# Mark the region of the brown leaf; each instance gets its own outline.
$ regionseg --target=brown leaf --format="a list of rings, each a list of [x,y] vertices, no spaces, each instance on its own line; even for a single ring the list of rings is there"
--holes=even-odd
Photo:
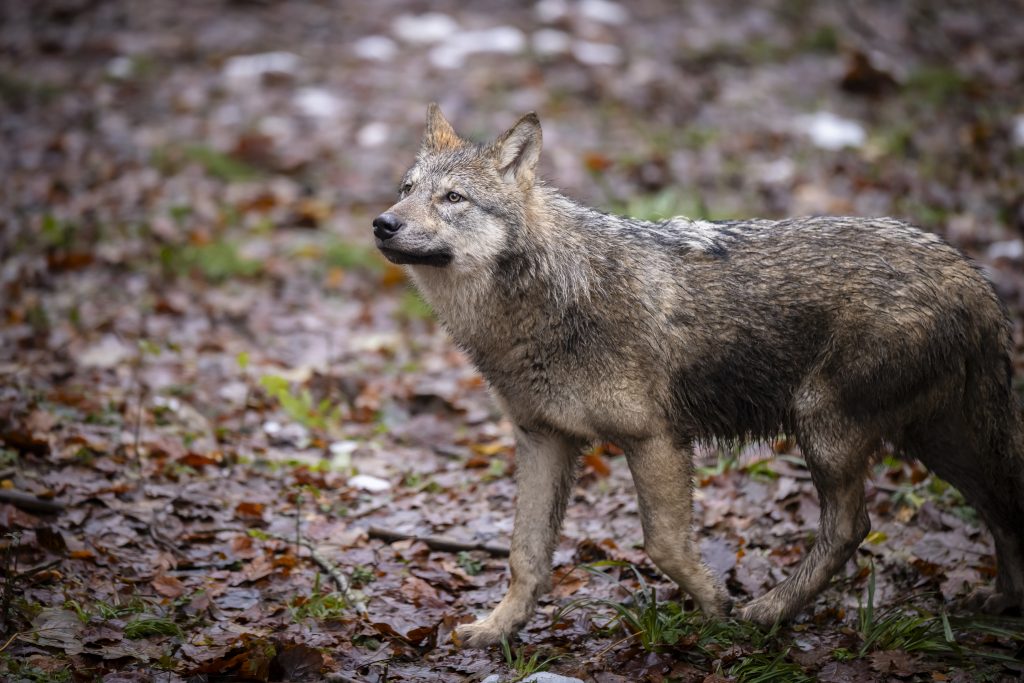
[[[165,597],[172,599],[179,597],[187,590],[180,580],[173,576],[165,574],[160,574],[153,579],[150,584],[156,592]]]
[[[898,676],[907,676],[917,672],[919,657],[901,650],[893,650],[891,651],[880,651],[871,653],[868,657],[871,662],[872,669],[880,673],[892,673]]]
[[[600,477],[608,477],[611,473],[611,469],[601,453],[602,449],[599,447],[584,455],[584,465],[589,468]]]
[[[317,649],[300,644],[282,646],[272,663],[272,672],[280,674],[279,678],[283,680],[302,680],[313,674],[319,674],[324,662],[323,657]]]
[[[32,622],[33,630],[19,637],[22,640],[26,640],[45,647],[56,647],[64,650],[66,654],[72,655],[82,653],[83,645],[80,635],[84,626],[74,611],[58,608],[43,608]]]
[[[212,465],[220,465],[222,458],[222,454],[216,450],[205,454],[196,452],[190,452],[179,459],[179,463],[196,468]]]
[[[435,588],[421,578],[414,576],[409,576],[404,581],[401,588],[401,594],[413,604],[418,607],[437,608],[444,608],[446,603]]]
[[[404,268],[388,263],[381,278],[382,284],[386,286],[393,286],[403,284],[407,278]]]
[[[846,69],[840,83],[841,88],[848,92],[872,96],[878,96],[897,89],[897,82],[893,76],[874,65],[868,54],[858,50],[852,52],[847,56]]]
[[[230,544],[231,556],[238,559],[251,559],[260,556],[263,552],[261,548],[256,545],[253,538],[246,534],[238,534],[232,538]]]
[[[491,458],[480,455],[474,455],[465,461],[464,467],[468,469],[476,469],[485,468],[489,466]]]
[[[40,518],[25,512],[10,504],[5,503],[0,505],[0,529],[5,529],[9,530],[14,528],[31,529],[40,525]]]
[[[552,582],[554,587],[550,590],[551,599],[563,599],[572,595],[589,583],[589,575],[583,571],[573,571],[576,569],[575,565],[568,565],[554,569]]]
[[[262,519],[265,506],[263,503],[244,501],[237,504],[235,511],[236,517],[243,519]]]
[[[825,664],[817,674],[817,679],[823,683],[855,683],[859,681],[869,680],[871,677],[864,663],[860,662],[853,664],[832,661]]]
[[[598,152],[587,152],[584,156],[583,160],[585,168],[592,173],[600,173],[608,170],[613,164],[612,160],[608,157]]]
[[[247,582],[257,581],[268,576],[274,572],[274,564],[272,560],[265,555],[256,558],[246,566],[241,573],[242,581]]]
[[[489,457],[499,454],[508,450],[508,445],[501,441],[495,441],[487,444],[472,444],[471,449],[480,456]]]
[[[64,554],[67,550],[67,545],[63,536],[60,531],[55,530],[47,526],[40,526],[35,529],[36,538],[39,545],[44,548],[56,554]]]

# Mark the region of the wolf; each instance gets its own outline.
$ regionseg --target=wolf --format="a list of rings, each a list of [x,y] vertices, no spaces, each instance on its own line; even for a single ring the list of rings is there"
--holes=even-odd
[[[767,626],[794,617],[849,560],[870,529],[863,484],[873,457],[884,448],[919,461],[960,490],[992,531],[999,565],[994,587],[975,590],[970,604],[993,613],[1024,607],[1024,431],[1012,384],[1010,327],[999,299],[976,267],[937,237],[893,218],[812,218],[713,222],[683,218],[653,222],[609,215],[580,205],[543,183],[536,174],[543,136],[537,115],[530,112],[488,145],[464,140],[432,103],[420,152],[401,182],[397,203],[372,221],[377,248],[390,261],[404,266],[451,336],[481,372],[515,430],[518,489],[510,557],[511,580],[506,595],[487,617],[459,627],[453,637],[463,647],[485,647],[515,633],[527,622],[549,584],[552,556],[582,450],[597,441],[612,441],[624,450],[637,495],[646,553],[707,615],[726,615],[733,607],[728,592],[700,558],[692,521],[693,443],[730,443],[791,435],[801,448],[821,505],[818,536],[798,567],[774,588],[738,609],[738,617]]]

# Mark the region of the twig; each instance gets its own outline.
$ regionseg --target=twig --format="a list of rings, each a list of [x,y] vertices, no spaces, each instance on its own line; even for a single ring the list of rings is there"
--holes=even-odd
[[[324,675],[324,680],[334,683],[361,683],[366,679],[357,679],[340,672],[331,672]]]
[[[418,536],[372,526],[367,531],[369,537],[383,540],[389,543],[402,540],[410,540],[422,542],[432,549],[447,552],[458,552],[479,550],[498,557],[505,557],[509,555],[509,547],[494,544],[472,543],[461,542],[453,539],[437,536]]]
[[[65,506],[60,502],[43,499],[33,495],[19,491],[7,489],[0,489],[0,502],[5,502],[10,503],[24,510],[31,512],[48,513],[52,514],[61,512]]]
[[[30,580],[36,575],[46,570],[58,565],[63,562],[63,558],[57,558],[57,559],[41,564],[26,570],[17,575],[17,579],[22,580]]]
[[[20,532],[10,532],[4,535],[4,539],[10,539],[10,543],[5,546],[0,554],[0,568],[6,578],[0,586],[0,627],[6,632],[9,621],[11,603],[18,588],[17,555],[15,548],[20,541]]]
[[[26,635],[32,631],[28,632],[15,632],[0,648],[0,654],[17,638],[21,636]]]
[[[365,616],[369,613],[364,603],[353,591],[348,577],[336,566],[320,553],[314,544],[304,538],[298,538],[294,541],[309,551],[311,559],[327,573],[335,583],[347,603],[361,615]],[[277,534],[269,533],[267,535],[287,543],[293,540]]]
[[[639,632],[634,632],[619,640],[612,643],[588,658],[589,661],[596,661],[610,650],[627,641],[639,636]]]
[[[146,389],[142,384],[140,379],[138,383],[139,389],[139,393],[135,419],[134,424],[133,447],[136,467],[141,471],[142,466],[140,450],[139,451],[140,442],[141,426],[143,406],[146,394]]]
[[[298,555],[298,548],[301,544],[302,539],[301,532],[302,507],[303,501],[303,495],[300,490],[297,494],[295,503],[296,509],[295,532],[296,555]]]

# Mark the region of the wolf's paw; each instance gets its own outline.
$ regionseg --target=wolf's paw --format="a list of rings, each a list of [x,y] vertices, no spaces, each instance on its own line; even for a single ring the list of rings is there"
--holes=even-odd
[[[723,592],[719,597],[717,610],[710,615],[721,618],[723,617],[736,616],[735,603],[731,596]]]
[[[991,615],[1006,615],[1024,612],[1024,600],[1010,594],[986,587],[982,587],[974,590],[962,601],[962,605],[968,610]]]
[[[494,623],[492,619],[486,618],[473,623],[458,626],[452,634],[452,638],[457,647],[467,649],[481,649],[500,642],[503,637],[511,636],[511,632],[507,632]]]
[[[771,627],[778,622],[785,620],[788,616],[788,606],[770,595],[770,594],[755,599],[735,612],[740,620],[748,621],[763,627]]]

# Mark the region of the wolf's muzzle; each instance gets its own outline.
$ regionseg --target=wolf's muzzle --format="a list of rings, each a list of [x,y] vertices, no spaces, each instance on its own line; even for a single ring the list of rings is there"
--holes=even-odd
[[[374,219],[372,223],[374,230],[374,235],[379,239],[383,241],[391,238],[401,230],[404,224],[400,218],[393,213],[385,212]]]

